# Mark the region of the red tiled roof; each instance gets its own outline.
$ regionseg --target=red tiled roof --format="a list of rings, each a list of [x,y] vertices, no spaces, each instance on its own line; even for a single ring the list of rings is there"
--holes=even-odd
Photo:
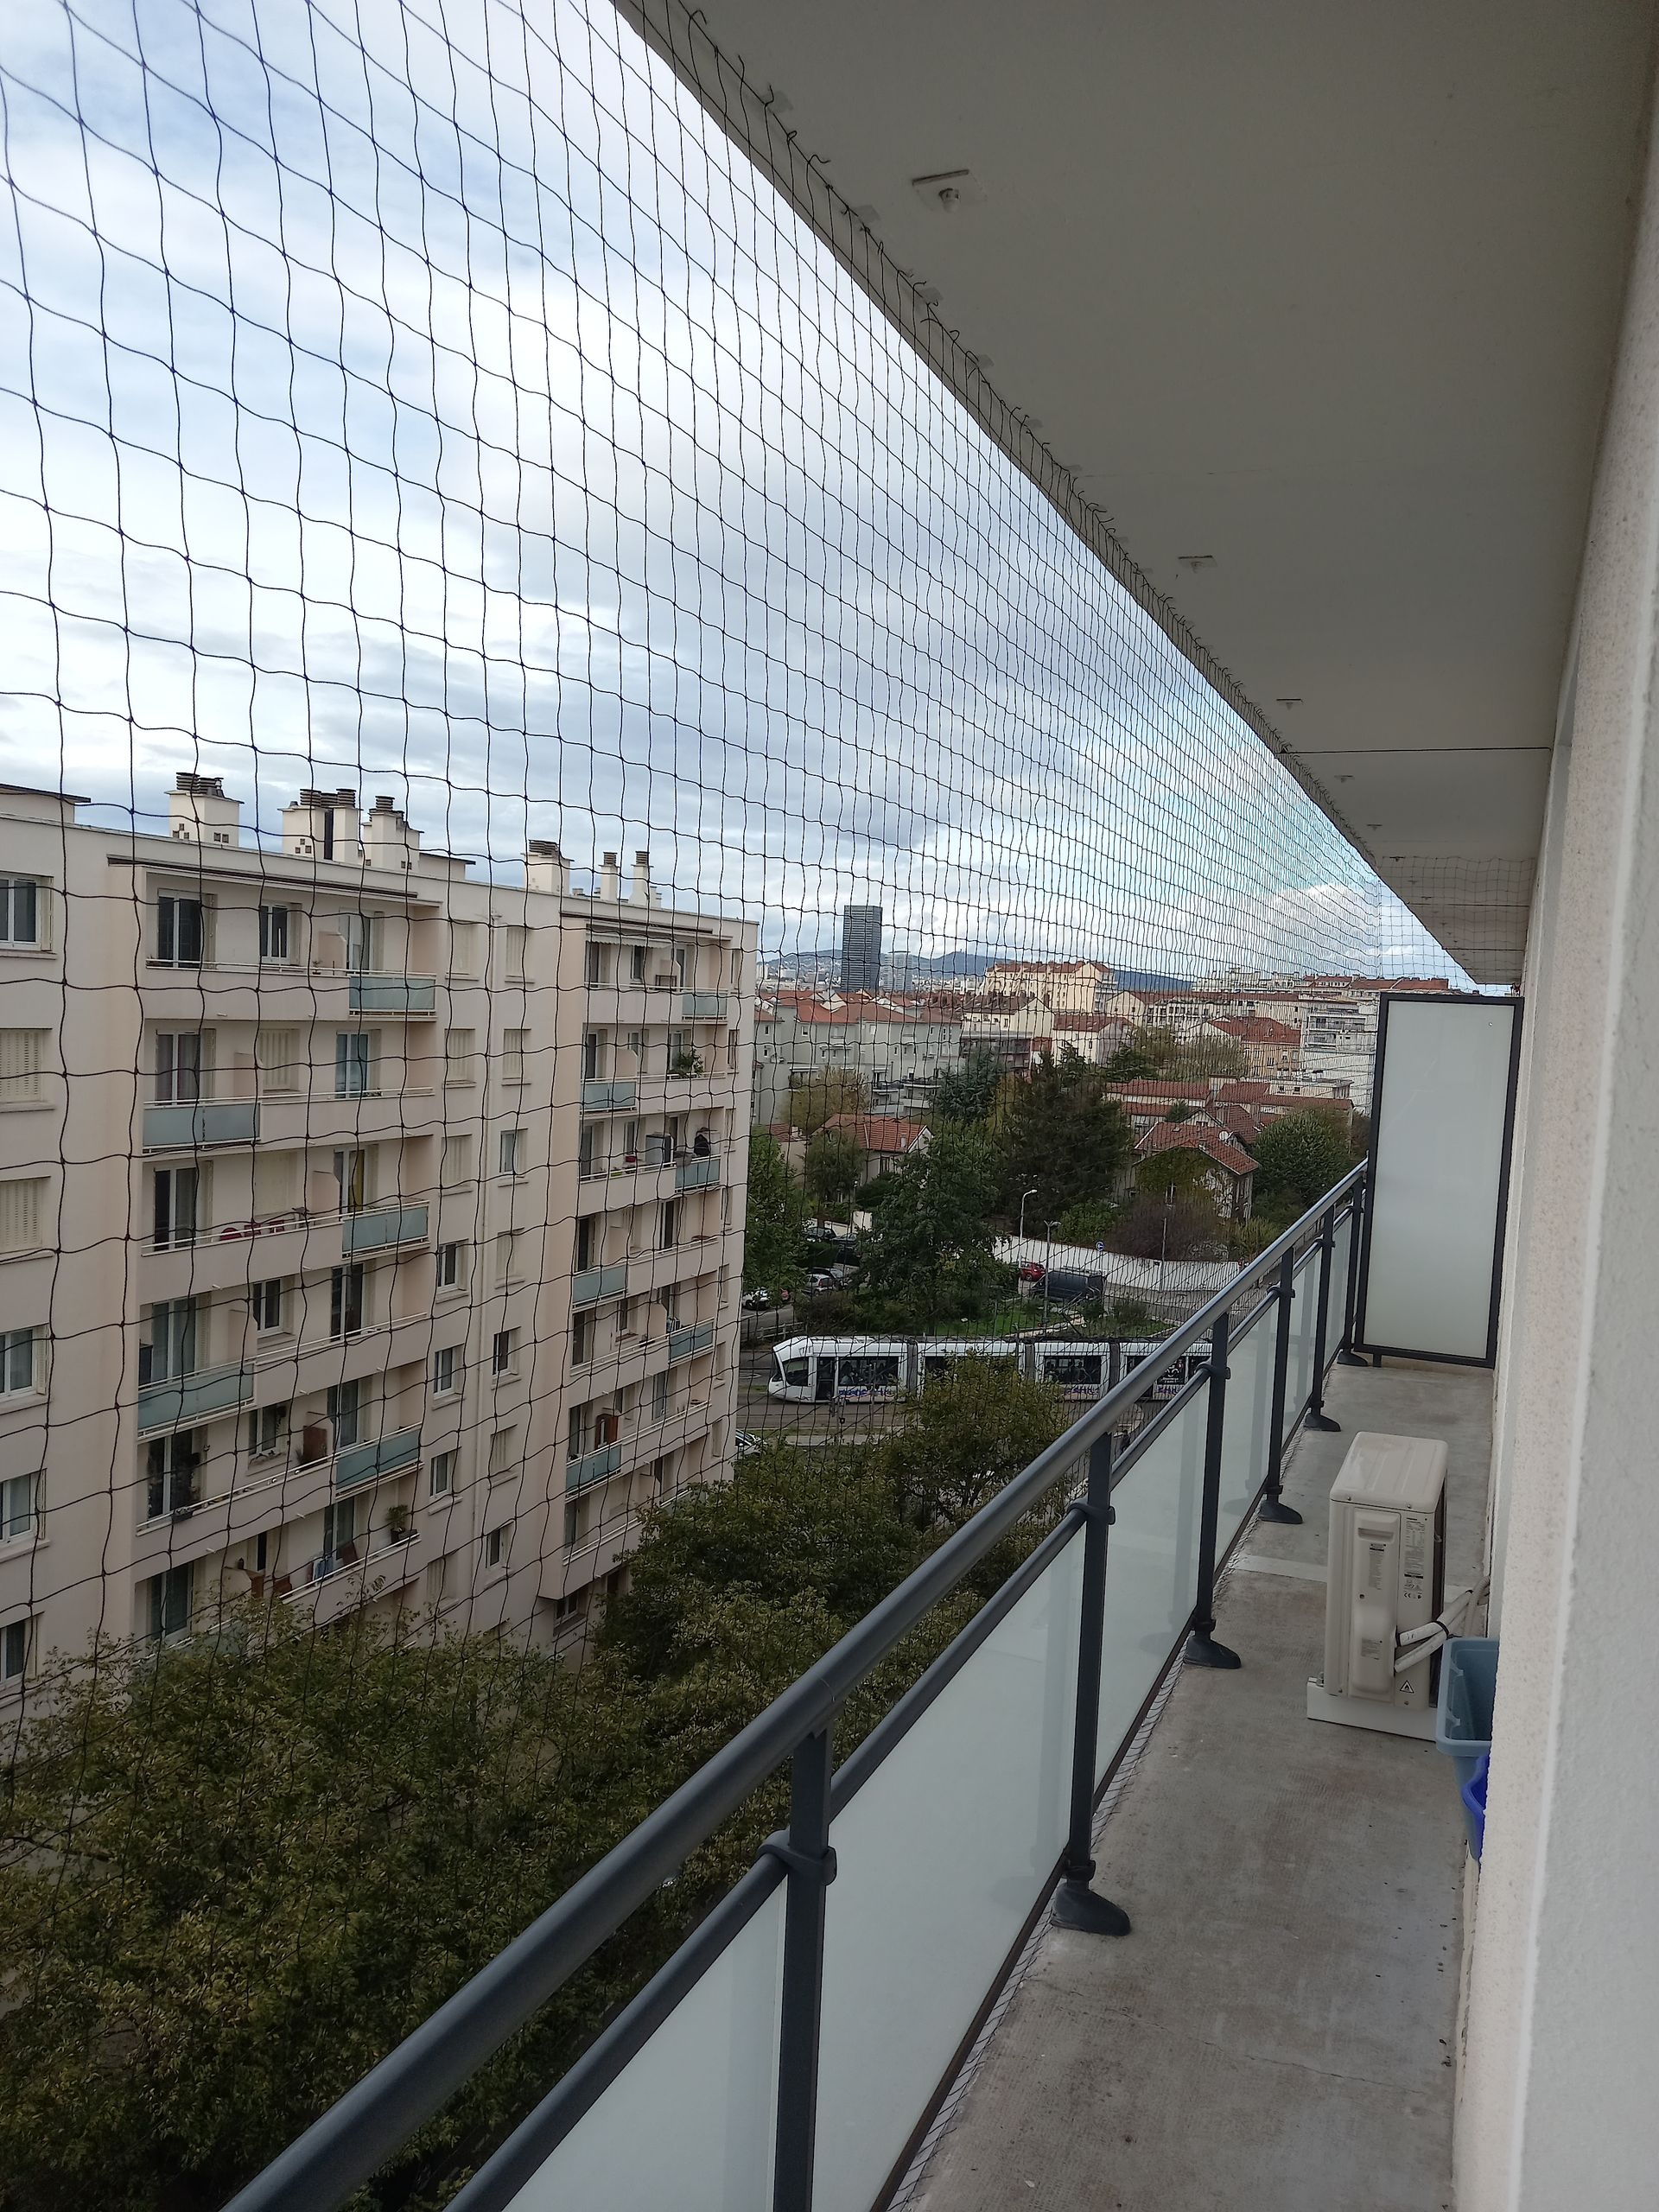
[[[1197,1149],[1239,1178],[1255,1173],[1255,1164],[1249,1154],[1217,1128],[1195,1120],[1173,1123],[1160,1122],[1154,1124],[1139,1141],[1135,1149],[1144,1157],[1152,1157],[1171,1149]]]
[[[893,1117],[840,1114],[831,1116],[823,1126],[828,1130],[851,1135],[861,1150],[878,1154],[900,1154],[909,1152],[926,1132],[924,1123]]]
[[[1232,1017],[1211,1014],[1205,1017],[1209,1027],[1240,1041],[1293,1046],[1300,1044],[1300,1033],[1295,1025],[1281,1022],[1268,1017]]]

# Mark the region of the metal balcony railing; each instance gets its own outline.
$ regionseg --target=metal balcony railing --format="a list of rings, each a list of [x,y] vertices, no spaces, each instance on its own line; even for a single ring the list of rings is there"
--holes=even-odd
[[[425,1204],[401,1205],[395,1202],[379,1205],[343,1216],[341,1225],[342,1250],[346,1255],[353,1255],[424,1240],[428,1234],[429,1210]]]
[[[567,1462],[566,1491],[575,1491],[614,1474],[620,1466],[623,1448],[620,1440],[598,1447]]]
[[[366,1014],[412,1015],[431,1014],[435,1009],[435,977],[395,973],[354,971],[349,976],[349,1007],[352,1013]]]
[[[252,1367],[244,1363],[233,1363],[158,1381],[143,1387],[137,1396],[137,1423],[140,1434],[163,1428],[187,1425],[212,1415],[236,1409],[253,1395],[254,1382]]]
[[[1214,1642],[1216,1570],[1262,1497],[1277,1516],[1283,1452],[1301,1422],[1321,1424],[1325,1375],[1351,1332],[1365,1169],[1356,1168],[1075,1424],[235,2198],[230,2212],[333,2212],[446,2103],[784,1761],[792,1765],[791,1825],[461,2189],[450,2212],[501,2212],[516,2201],[621,2207],[675,2200],[793,2212],[874,2205],[934,2105],[1006,1967],[1051,1892],[1065,1925],[1122,1934],[1126,1917],[1090,1888],[1093,1810],[1164,1676],[1179,1658],[1224,1668],[1238,1661]],[[1039,1502],[1058,1491],[1064,1516],[840,1766],[831,1758],[836,1713],[872,1670]],[[1207,1342],[1198,1370],[1127,1440],[1119,1431],[1160,1376]]]
[[[676,1164],[676,1189],[680,1193],[717,1185],[720,1179],[720,1163],[716,1155],[693,1155],[679,1157]]]
[[[635,1108],[638,1089],[637,1081],[585,1078],[582,1084],[581,1110],[585,1114],[630,1113]]]
[[[715,1325],[712,1319],[690,1326],[670,1331],[667,1337],[668,1356],[671,1364],[683,1360],[709,1349],[714,1342]]]
[[[627,1288],[628,1269],[626,1261],[577,1271],[573,1277],[572,1302],[575,1306],[592,1305],[605,1298],[625,1295]]]
[[[681,1013],[683,1020],[689,1021],[726,1021],[729,1018],[732,1001],[721,991],[687,990],[682,994]]]
[[[143,1146],[146,1151],[205,1148],[255,1142],[258,1135],[258,1105],[255,1100],[246,1099],[145,1105],[143,1110]]]
[[[358,1444],[338,1450],[334,1459],[334,1481],[337,1492],[410,1467],[420,1459],[421,1433],[419,1428],[407,1428],[387,1434],[374,1441]]]

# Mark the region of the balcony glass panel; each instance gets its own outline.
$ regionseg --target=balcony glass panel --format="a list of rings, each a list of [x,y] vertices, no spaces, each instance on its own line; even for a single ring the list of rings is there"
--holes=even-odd
[[[196,1421],[212,1414],[236,1408],[252,1395],[252,1375],[250,1368],[238,1363],[156,1382],[140,1392],[137,1403],[139,1433]]]
[[[1272,1388],[1278,1307],[1271,1305],[1243,1338],[1234,1339],[1230,1348],[1224,1432],[1217,1546],[1217,1558],[1223,1555],[1236,1533],[1265,1475],[1272,1411]]]
[[[730,1002],[726,994],[717,991],[687,991],[682,994],[682,1019],[690,1021],[702,1020],[721,1021],[728,1020]]]
[[[1194,1601],[1208,1400],[1207,1388],[1199,1389],[1119,1484],[1112,1497],[1116,1519],[1109,1532],[1096,1770],[1102,1773],[1128,1732],[1171,1652],[1188,1625]]]
[[[353,1013],[392,1014],[429,1014],[435,1010],[435,979],[429,976],[353,972],[349,978],[349,1006]]]
[[[719,1161],[713,1156],[695,1156],[678,1161],[676,1171],[676,1188],[682,1192],[716,1185],[719,1180]]]
[[[607,1478],[617,1471],[620,1466],[622,1447],[620,1442],[600,1447],[567,1463],[566,1491],[575,1491]]]
[[[688,1328],[670,1332],[668,1338],[668,1354],[671,1363],[690,1357],[709,1348],[713,1343],[715,1325],[709,1320]]]
[[[645,2207],[672,2208],[672,2212],[767,2212],[772,2202],[772,2172],[781,1986],[784,1889],[780,1885],[512,2202],[514,2212],[543,2212],[554,2206],[582,2208],[582,2212],[639,2212]]]
[[[601,1078],[587,1078],[582,1081],[581,1104],[582,1113],[589,1114],[632,1112],[636,1103],[638,1084],[633,1080],[608,1080]]]
[[[831,1827],[839,1872],[828,1891],[815,2212],[868,2212],[1020,1933],[1057,1860],[1065,1837],[1077,1677],[1083,1546],[1075,1537],[875,1770]]]
[[[341,1225],[342,1249],[349,1255],[423,1240],[428,1233],[428,1207],[424,1205],[380,1206],[346,1216]]]
[[[1332,1266],[1327,1300],[1326,1357],[1331,1359],[1341,1340],[1349,1262],[1353,1230],[1351,1213],[1339,1221],[1335,1230]]]
[[[627,1263],[622,1262],[578,1271],[573,1277],[572,1302],[576,1306],[591,1305],[605,1298],[626,1294],[627,1286]]]
[[[256,1141],[258,1132],[258,1107],[255,1100],[228,1101],[146,1106],[143,1110],[143,1138],[145,1149],[193,1149]]]
[[[1298,1277],[1294,1308],[1286,1401],[1287,1428],[1307,1401],[1313,1379],[1319,1274],[1319,1252],[1316,1245],[1302,1264]]]
[[[337,1453],[334,1467],[334,1485],[337,1491],[351,1488],[377,1477],[387,1475],[414,1463],[420,1456],[420,1431],[415,1427],[395,1432],[373,1442],[350,1446]]]

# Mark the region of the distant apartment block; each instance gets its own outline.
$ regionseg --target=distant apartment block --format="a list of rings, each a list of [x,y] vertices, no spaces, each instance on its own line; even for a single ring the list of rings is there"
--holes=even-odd
[[[777,1128],[791,1122],[792,1090],[820,1075],[842,1072],[859,1079],[868,1107],[899,1114],[925,1110],[938,1073],[957,1062],[964,1001],[954,995],[860,992],[849,995],[780,988],[755,1008],[754,1088],[752,1111],[755,1126]]]
[[[353,791],[305,791],[283,812],[280,852],[244,842],[238,804],[213,779],[181,775],[165,837],[80,826],[72,797],[0,788],[0,1618],[8,1662],[0,1699],[99,1631],[122,1638],[182,1635],[249,1595],[321,1624],[361,1605],[435,1611],[458,1628],[571,1637],[626,1555],[641,1503],[721,1471],[731,1453],[752,1037],[753,930],[661,904],[641,855],[626,897],[609,855],[595,895],[575,894],[557,848],[532,843],[518,885],[472,880],[467,861],[430,851],[388,798],[361,816]]]
[[[843,911],[840,988],[842,995],[877,991],[880,988],[884,910],[878,905],[848,906]]]

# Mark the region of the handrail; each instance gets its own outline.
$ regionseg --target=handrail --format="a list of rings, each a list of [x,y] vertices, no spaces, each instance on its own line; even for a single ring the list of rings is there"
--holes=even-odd
[[[1302,1240],[1318,1232],[1366,1176],[1364,1164],[1354,1168],[1089,1409],[818,1660],[344,2095],[231,2202],[225,2212],[334,2212],[503,2044],[779,1766],[823,1730],[864,1676],[979,1563],[1008,1530],[1111,1432],[1120,1418],[1247,1293],[1267,1281]]]

